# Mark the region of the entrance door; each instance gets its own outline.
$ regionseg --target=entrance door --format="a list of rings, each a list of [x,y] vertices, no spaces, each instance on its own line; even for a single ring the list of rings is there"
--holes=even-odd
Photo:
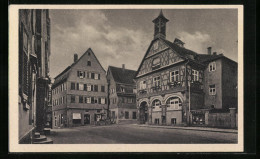
[[[171,124],[174,125],[176,124],[176,118],[171,118]]]
[[[90,114],[84,114],[84,125],[89,124],[90,124]]]

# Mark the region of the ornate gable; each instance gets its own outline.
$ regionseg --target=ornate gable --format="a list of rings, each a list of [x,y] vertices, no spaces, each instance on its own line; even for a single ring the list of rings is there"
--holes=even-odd
[[[174,51],[164,43],[161,39],[156,39],[158,40],[153,41],[150,46],[147,52],[147,54],[144,58],[138,71],[137,77],[161,68],[170,65],[183,61],[183,59]]]

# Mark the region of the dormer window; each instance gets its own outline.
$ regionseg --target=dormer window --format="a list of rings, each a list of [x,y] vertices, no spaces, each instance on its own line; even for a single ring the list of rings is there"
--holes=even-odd
[[[216,63],[215,62],[211,62],[209,65],[209,72],[215,71],[216,69]]]

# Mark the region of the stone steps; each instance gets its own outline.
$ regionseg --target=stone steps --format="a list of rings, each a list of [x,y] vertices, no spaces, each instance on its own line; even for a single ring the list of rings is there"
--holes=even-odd
[[[44,135],[49,135],[50,133],[50,129],[47,129],[41,133],[37,132],[35,132],[33,142],[33,144],[53,144],[53,140],[49,138],[48,138]]]

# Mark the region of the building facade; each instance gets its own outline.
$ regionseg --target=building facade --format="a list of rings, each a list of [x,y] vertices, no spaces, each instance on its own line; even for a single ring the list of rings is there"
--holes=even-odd
[[[136,71],[132,70],[126,69],[124,63],[121,68],[110,66],[108,68],[107,74],[107,78],[109,89],[109,102],[110,118],[115,121],[116,121],[117,124],[136,123],[137,121],[136,97],[135,93],[136,87],[135,83],[133,79],[135,77]]]
[[[50,80],[49,76],[49,72],[50,40],[50,24],[49,11],[44,9],[43,10],[39,9],[34,10],[22,9],[19,12],[19,143],[32,143],[33,133],[35,131],[42,132],[45,124],[45,114],[44,110],[48,107],[48,100],[49,98],[48,93]]]
[[[154,26],[154,38],[151,42],[139,67],[135,78],[137,87],[137,97],[138,120],[141,124],[177,125],[196,124],[205,124],[205,112],[215,110],[229,110],[229,108],[237,108],[237,63],[229,59],[222,54],[211,53],[211,47],[208,48],[208,54],[199,54],[184,47],[184,42],[177,38],[172,42],[166,40],[166,24],[169,20],[165,18],[161,10],[158,17],[153,20]]]
[[[100,120],[107,110],[107,86],[106,73],[92,50],[88,49],[78,60],[78,54],[74,54],[74,63],[66,68],[62,73],[55,77],[55,80],[52,86],[52,104],[53,122],[52,124],[53,128],[64,127],[69,127],[82,125],[95,124],[95,122]]]

